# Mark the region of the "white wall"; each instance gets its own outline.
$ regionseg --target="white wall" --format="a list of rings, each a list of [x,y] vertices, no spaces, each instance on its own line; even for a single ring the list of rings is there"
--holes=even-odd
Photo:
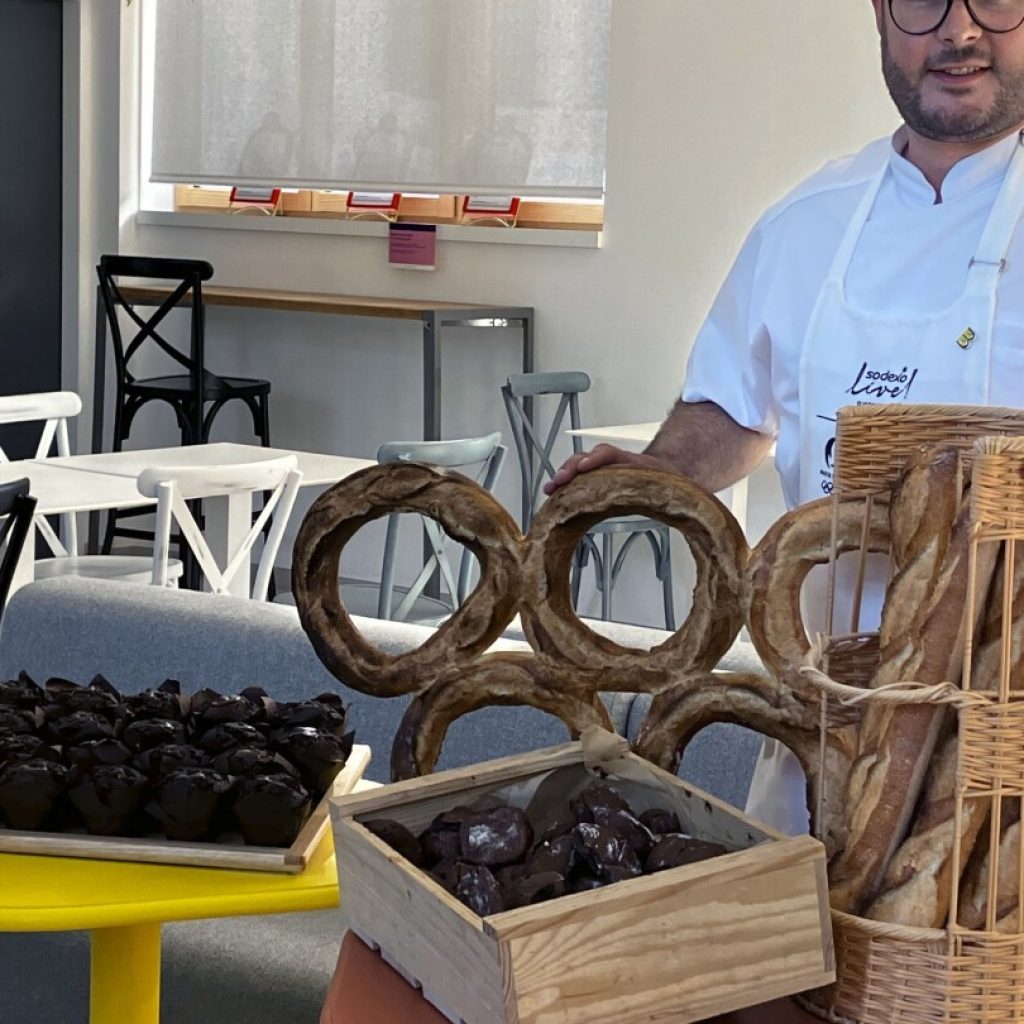
[[[383,240],[146,226],[122,219],[121,251],[199,257],[212,261],[218,283],[375,295],[424,296],[536,306],[538,369],[585,368],[595,380],[583,411],[588,423],[613,423],[660,418],[676,396],[692,339],[748,228],[764,207],[831,156],[852,150],[896,124],[878,69],[877,42],[869,0],[730,0],[618,0],[613,24],[605,246],[601,251],[455,243],[443,245],[434,274],[388,269]],[[418,437],[421,425],[418,326],[322,316],[217,311],[208,314],[209,358],[213,370],[272,379],[272,428],[277,443],[371,457],[383,440]],[[519,359],[515,333],[498,340],[488,332],[459,331],[444,345],[444,436],[460,436],[505,426],[497,388]],[[617,603],[623,618],[657,621],[660,597],[642,557]],[[752,489],[752,530],[757,534],[780,510],[772,473],[760,471]],[[149,439],[174,440],[170,416],[147,424]],[[518,491],[511,464],[498,493],[515,509]],[[134,7],[128,10],[122,61],[131,69]],[[242,417],[220,421],[222,436],[249,436]],[[372,574],[378,555],[368,547],[350,570]],[[94,59],[115,59],[113,38],[90,53]],[[132,117],[125,116],[121,137],[134,136]],[[121,197],[134,191],[129,180],[121,185]]]

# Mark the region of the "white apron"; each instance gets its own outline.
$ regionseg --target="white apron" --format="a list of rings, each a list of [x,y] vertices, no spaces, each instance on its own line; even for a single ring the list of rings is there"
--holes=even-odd
[[[800,503],[831,494],[836,411],[846,405],[902,402],[983,405],[989,402],[990,367],[996,310],[996,288],[1014,232],[1024,209],[1024,136],[1023,132],[969,268],[964,292],[942,311],[927,316],[896,317],[854,308],[846,297],[846,279],[855,251],[889,167],[888,152],[851,221],[815,305],[802,346],[799,372],[800,402]],[[747,811],[754,817],[791,834],[808,831],[805,782],[797,760],[781,743],[765,740],[747,801]],[[869,564],[859,628],[873,628],[877,625],[888,560],[881,557]],[[843,600],[844,581],[854,578],[849,560],[837,576],[834,623],[837,634],[852,629],[850,603]],[[824,609],[825,569],[818,571],[816,600],[804,602],[806,608]],[[812,632],[828,628],[823,617],[811,622],[804,616]]]

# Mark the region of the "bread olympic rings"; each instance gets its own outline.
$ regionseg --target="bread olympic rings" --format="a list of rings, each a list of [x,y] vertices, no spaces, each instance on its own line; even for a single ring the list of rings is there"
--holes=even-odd
[[[562,719],[572,735],[578,735],[587,725],[597,725],[611,732],[613,728],[608,712],[598,694],[598,679],[582,679],[578,674],[557,670],[549,663],[530,654],[502,653],[483,657],[468,669],[458,671],[436,682],[412,701],[396,734],[392,749],[391,776],[395,781],[433,772],[449,726],[458,718],[486,706],[529,705]]]
[[[582,672],[600,672],[602,689],[630,692],[654,692],[666,686],[675,674],[692,670],[710,670],[732,645],[743,623],[743,577],[749,552],[742,529],[727,508],[718,499],[682,475],[664,470],[618,466],[585,473],[550,497],[536,515],[531,526],[523,570],[524,593],[520,611],[525,634],[535,651]],[[576,548],[590,527],[607,518],[643,515],[678,529],[687,541],[696,564],[696,581],[690,614],[680,628],[664,642],[647,652],[623,647],[589,629],[577,618],[570,596],[570,569]]]
[[[521,587],[521,533],[508,512],[488,492],[463,475],[410,463],[373,466],[348,477],[321,495],[304,518],[294,546],[292,584],[301,623],[324,665],[345,685],[374,696],[389,697],[422,691],[455,665],[467,666],[500,636],[516,613]],[[481,562],[481,581],[462,606],[417,650],[399,655],[385,654],[364,639],[342,604],[338,584],[341,550],[362,525],[392,512],[416,512],[436,520],[453,539],[469,548]]]

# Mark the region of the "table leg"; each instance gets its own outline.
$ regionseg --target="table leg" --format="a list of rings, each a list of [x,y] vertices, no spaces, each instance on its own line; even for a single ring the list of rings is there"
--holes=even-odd
[[[522,372],[525,374],[534,372],[534,331],[533,312],[523,315],[521,320],[522,334]],[[525,417],[532,426],[534,422],[534,397],[526,396],[523,403]],[[534,472],[534,450],[532,445],[527,445],[526,456],[527,479],[532,480]]]
[[[94,347],[94,384],[93,395],[91,452],[98,453],[102,451],[105,393],[106,365],[105,361],[106,339],[106,314],[101,289],[97,285],[96,298],[96,327]],[[93,512],[88,515],[88,531],[87,552],[91,554],[99,553],[100,512]]]
[[[441,440],[441,378],[439,324],[437,316],[432,313],[424,313],[423,319],[423,438],[428,441]],[[440,597],[440,573],[435,572],[423,590],[426,595],[435,599]],[[429,539],[424,536],[423,547],[423,559],[425,565],[433,555],[433,549]]]
[[[252,528],[252,494],[247,492],[202,499],[206,524],[204,532],[209,547],[219,567],[223,570]],[[251,563],[247,558],[227,585],[231,595],[247,598],[251,595]]]
[[[437,315],[433,313],[424,313],[423,318],[423,439],[428,441],[439,440],[441,436],[441,378],[439,326]]]
[[[732,513],[745,532],[747,528],[748,484],[748,477],[744,477],[732,485],[730,505]]]
[[[146,923],[129,926],[97,929],[92,932],[90,1011],[90,1024],[159,1024],[160,1006],[161,930],[160,923]]]

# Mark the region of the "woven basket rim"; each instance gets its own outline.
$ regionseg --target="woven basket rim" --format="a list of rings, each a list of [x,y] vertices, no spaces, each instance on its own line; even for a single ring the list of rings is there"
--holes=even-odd
[[[837,413],[837,420],[866,419],[889,420],[897,419],[901,420],[942,417],[959,421],[990,420],[1004,419],[1024,421],[1024,408],[965,404],[919,403],[892,403],[890,404],[850,405],[841,407]]]

